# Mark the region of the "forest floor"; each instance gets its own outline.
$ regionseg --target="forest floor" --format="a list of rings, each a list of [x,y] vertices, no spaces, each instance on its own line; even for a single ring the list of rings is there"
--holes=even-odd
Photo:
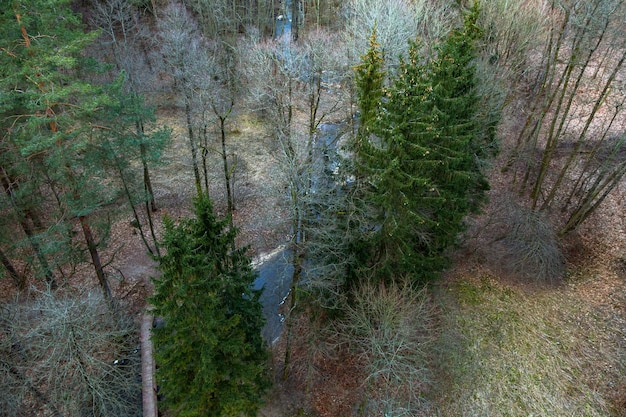
[[[563,249],[567,257],[564,281],[554,286],[539,286],[509,275],[489,252],[489,247],[473,241],[454,254],[454,264],[431,290],[431,298],[438,308],[439,344],[433,352],[431,386],[424,393],[423,415],[454,416],[467,415],[626,416],[626,240],[623,186],[575,233],[564,242]],[[301,348],[294,350],[294,373],[286,380],[280,379],[285,340],[280,340],[272,349],[272,363],[276,378],[274,388],[259,416],[270,417],[310,416],[325,417],[378,415],[360,411],[368,394],[360,360],[344,350],[330,351],[308,363],[316,352]],[[273,180],[274,164],[267,138],[253,134],[248,122],[238,122],[232,136],[232,145],[247,162],[248,170],[241,180],[235,222],[241,230],[239,244],[250,244],[250,254],[256,258],[285,243],[289,237],[284,208],[279,204],[281,187]],[[138,325],[152,289],[151,278],[158,274],[155,262],[149,257],[128,215],[113,225],[109,249],[103,253],[107,261],[113,257],[108,270],[114,292],[135,313]],[[175,218],[189,216],[193,184],[186,156],[185,137],[179,134],[168,157],[173,165],[156,174],[157,200],[159,207],[157,224],[164,214]],[[294,339],[306,340],[311,331],[307,316],[301,316],[295,324]],[[217,174],[212,188],[217,210],[225,212]],[[492,201],[498,198],[498,188],[494,186]],[[76,277],[90,275],[86,269]],[[86,288],[84,283],[69,286]]]
[[[558,286],[543,287],[528,283],[506,274],[489,253],[489,246],[477,238],[455,253],[453,266],[431,291],[432,302],[437,305],[438,321],[449,327],[438,331],[439,343],[448,344],[433,350],[432,381],[424,395],[423,415],[531,415],[603,415],[626,416],[626,252],[624,197],[626,188],[622,187],[613,193],[604,206],[565,242],[563,249],[567,256],[565,280]],[[228,148],[238,156],[235,223],[240,229],[238,244],[250,246],[250,256],[257,257],[287,242],[289,237],[285,208],[281,203],[282,188],[270,138],[261,123],[250,117],[238,117],[229,125]],[[282,339],[273,348],[273,366],[277,376],[275,386],[260,416],[271,417],[308,416],[331,417],[368,414],[361,409],[368,394],[359,360],[346,351],[335,351],[312,360],[313,374],[301,367],[284,382],[280,377],[284,344]],[[194,187],[182,114],[174,108],[160,111],[159,122],[173,128],[173,141],[165,156],[165,165],[153,171],[159,220],[165,215],[175,218],[189,216]],[[120,248],[110,266],[117,272],[114,288],[117,295],[132,306],[139,320],[151,291],[150,279],[158,273],[154,261],[147,255],[129,215],[114,224],[109,248]],[[225,213],[225,201],[220,171],[214,169],[210,192],[218,212]],[[505,197],[506,180],[494,168],[492,178],[491,204]],[[307,320],[304,316],[295,323],[295,338],[304,339],[309,330]],[[522,351],[515,344],[531,344],[560,356],[538,359],[542,354],[534,349]],[[293,363],[305,363],[312,353],[304,349],[295,349]],[[220,167],[218,156],[214,152],[209,166]],[[555,402],[545,392],[568,397]],[[483,353],[471,350],[470,342],[479,347]],[[553,373],[545,372],[547,362],[553,367]],[[492,345],[497,339],[508,348]],[[558,383],[548,382],[551,378],[566,380]],[[592,412],[577,414],[587,406]],[[514,405],[521,401],[530,402],[527,406]],[[460,375],[451,365],[464,370]],[[518,366],[517,374],[509,370]],[[465,414],[473,408],[476,414]],[[526,327],[527,321],[537,326]]]

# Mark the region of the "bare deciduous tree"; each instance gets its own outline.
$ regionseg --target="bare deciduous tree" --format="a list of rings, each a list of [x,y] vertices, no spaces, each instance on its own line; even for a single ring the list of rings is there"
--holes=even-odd
[[[197,75],[198,63],[206,60],[204,42],[195,22],[183,4],[172,3],[164,12],[158,22],[160,38],[161,51],[165,65],[174,78],[175,87],[183,98],[184,102],[186,123],[191,156],[191,163],[194,176],[196,191],[199,196],[202,192],[202,183],[198,159],[198,146],[194,121],[194,104],[196,100],[195,82]]]
[[[414,1],[400,0],[379,1],[375,0],[350,0],[345,3],[344,10],[344,15],[347,22],[346,32],[350,63],[354,66],[369,47],[369,38],[374,28],[376,28],[377,38],[385,59],[386,71],[397,67],[399,56],[406,55],[408,40],[414,40],[419,36],[427,45],[431,45],[450,30],[449,19],[451,12],[447,7],[423,0]]]
[[[247,66],[248,72],[247,76],[250,95],[250,105],[271,120],[275,141],[278,183],[286,191],[278,190],[286,200],[290,215],[291,231],[291,240],[288,248],[293,268],[289,312],[293,312],[299,304],[298,290],[303,275],[304,261],[309,243],[309,236],[315,211],[312,205],[320,203],[319,199],[323,193],[319,186],[325,169],[322,145],[318,146],[319,128],[322,123],[338,113],[343,99],[342,85],[348,70],[342,56],[331,51],[342,51],[337,39],[321,31],[301,35],[299,45],[286,38],[260,43],[251,42]],[[285,358],[285,378],[289,367],[290,353],[291,321],[287,320],[287,348]]]
[[[0,318],[0,348],[3,354],[0,362],[1,382],[3,390],[2,409],[10,415],[17,415],[44,412],[56,416],[68,416],[86,415],[135,417],[141,415],[141,393],[138,345],[130,320],[111,314],[108,304],[102,297],[90,294],[80,298],[74,298],[43,293],[33,302],[17,302],[5,305]]]
[[[542,56],[544,65],[537,92],[524,126],[518,136],[517,145],[511,154],[506,168],[515,167],[521,178],[519,185],[521,192],[529,192],[533,209],[547,211],[558,209],[567,214],[565,222],[559,227],[561,235],[574,230],[596,209],[616,186],[626,173],[626,164],[619,156],[623,151],[623,125],[624,83],[622,75],[626,56],[626,40],[623,35],[626,9],[624,0],[581,2],[563,2],[554,0],[551,5],[552,29],[549,42]]]

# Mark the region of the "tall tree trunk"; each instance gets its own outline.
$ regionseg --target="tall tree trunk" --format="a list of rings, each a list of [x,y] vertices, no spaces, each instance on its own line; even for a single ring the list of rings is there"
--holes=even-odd
[[[294,42],[298,41],[299,35],[299,24],[300,26],[299,17],[299,11],[300,7],[299,6],[300,0],[292,0],[292,7],[291,16],[292,20],[291,25],[291,31],[292,39]]]
[[[192,159],[193,170],[196,190],[198,196],[202,195],[201,179],[198,164],[197,150],[197,146],[195,141],[193,129],[191,109],[191,96],[187,93],[186,93],[185,109],[189,140]]]
[[[28,239],[38,261],[43,271],[47,285],[52,289],[56,289],[58,286],[53,272],[42,249],[37,240],[35,232],[29,222],[27,216],[28,210],[21,210],[15,197],[12,183],[5,172],[3,172],[0,181],[4,190],[8,197],[19,221],[21,227]],[[34,222],[40,223],[38,217]]]
[[[563,74],[562,83],[558,85],[555,94],[559,92],[555,110],[547,107],[543,116],[547,116],[549,112],[553,112],[548,131],[545,148],[537,177],[531,193],[532,205],[533,209],[537,208],[538,201],[543,189],[545,180],[554,156],[554,153],[561,138],[561,133],[566,119],[568,118],[572,103],[585,71],[586,67],[590,60],[593,53],[601,41],[604,33],[599,38],[595,47],[589,49],[583,66],[579,70],[579,74],[574,85],[571,89],[569,87],[574,71],[579,65],[578,61],[584,41],[588,33],[589,26],[592,22],[593,15],[598,6],[597,2],[592,12],[586,16],[585,23],[576,32],[569,55],[566,68]],[[560,119],[561,123],[557,123]]]
[[[149,201],[150,212],[154,212],[158,210],[156,203],[151,180],[146,154],[147,154],[146,146],[144,143],[140,143],[140,150],[141,158],[143,169],[143,173],[144,185]],[[141,124],[141,135],[143,132],[143,124]]]
[[[202,150],[201,154],[203,175],[205,191],[208,196],[209,194],[209,180],[208,163],[209,149],[208,124],[203,114],[202,137]]]
[[[98,254],[97,246],[90,227],[85,216],[80,216],[79,219],[84,235],[85,239],[92,261],[93,265],[105,299],[110,301],[112,298],[112,294],[105,274],[103,268],[99,253]]]
[[[232,99],[225,111],[220,111],[216,103],[211,103],[212,109],[219,121],[221,148],[221,154],[223,165],[223,170],[225,182],[228,215],[230,219],[230,224],[232,228],[232,218],[235,208],[234,200],[231,185],[232,173],[228,163],[228,159],[226,147],[226,133],[225,122],[232,112],[234,105],[234,101]]]
[[[140,218],[134,204],[132,196],[129,188],[122,168],[119,161],[119,157],[115,154],[114,159],[116,164],[116,168],[118,172],[124,191],[132,212],[133,212],[133,216],[136,223],[136,227],[139,231],[140,236],[146,248],[151,255],[155,255],[155,250],[154,252],[148,242],[142,227]],[[149,217],[151,211],[149,206],[150,202],[146,200],[146,211]],[[153,234],[155,245],[157,245],[156,240]],[[109,152],[113,152],[113,150],[109,150]]]
[[[19,274],[9,259],[4,252],[0,248],[0,261],[11,277],[14,283],[19,290],[24,290],[26,287],[26,281],[25,277],[21,274]]]
[[[568,196],[561,210],[564,211],[570,206],[576,195],[583,194],[586,185],[591,178],[597,176],[602,166],[592,169],[592,163],[596,160],[598,153],[605,145],[607,137],[613,125],[621,111],[622,106],[626,100],[625,96],[614,109],[613,114],[600,139],[595,144],[589,153],[583,167],[580,171],[574,184],[571,188]]]
[[[561,237],[574,230],[584,222],[619,184],[626,173],[626,162],[623,162],[616,167],[614,167],[612,172],[608,176],[602,175],[597,178],[594,184],[586,194],[583,200],[576,209],[570,216],[567,222],[559,232]]]
[[[227,199],[227,204],[228,214],[231,219],[232,224],[232,216],[235,209],[233,197],[231,187],[231,177],[232,177],[228,163],[227,153],[226,148],[226,142],[225,123],[226,117],[219,117],[220,124],[221,138],[221,146],[222,150],[221,154],[222,158],[226,189]]]
[[[537,81],[535,84],[540,86],[533,101],[532,106],[524,125],[517,137],[516,144],[502,171],[505,172],[512,167],[522,153],[525,158],[530,149],[535,149],[540,127],[542,124],[546,109],[550,106],[555,94],[553,84],[557,74],[555,63],[559,56],[566,30],[571,14],[566,9],[562,24],[557,31],[556,27],[551,30],[549,41],[543,56],[544,70],[539,73]],[[521,190],[523,193],[531,170],[529,161],[525,162],[526,168],[522,182]],[[556,7],[553,2],[552,11]]]
[[[613,82],[621,69],[626,59],[626,52],[624,52],[604,85],[602,90],[597,98],[591,111],[588,115],[581,133],[574,147],[570,153],[559,174],[556,181],[552,186],[552,189],[544,205],[545,206],[551,202],[565,177],[566,172],[570,169],[573,164],[574,159],[578,156],[580,149],[587,138],[587,133],[591,127],[595,118],[611,89]]]
[[[153,219],[151,215],[149,214],[148,213],[147,218],[150,231],[155,247],[156,256],[160,258],[161,254],[157,236],[156,236]],[[146,207],[146,212],[149,213],[150,211],[149,206],[148,208],[149,202],[145,201]]]

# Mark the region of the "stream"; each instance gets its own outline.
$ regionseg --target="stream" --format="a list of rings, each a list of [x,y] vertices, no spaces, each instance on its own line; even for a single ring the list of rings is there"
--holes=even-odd
[[[253,263],[258,273],[258,277],[253,284],[253,289],[263,290],[260,298],[266,323],[262,331],[263,338],[270,344],[275,343],[281,335],[284,323],[284,317],[280,310],[289,294],[293,274],[292,251],[285,246],[281,246],[270,253],[261,257]],[[322,187],[335,186],[327,182],[332,176],[327,173],[334,173],[338,167],[337,156],[337,140],[345,128],[345,123],[321,123],[318,128],[314,148],[314,174],[312,180],[312,194]]]
[[[289,295],[294,269],[292,263],[292,251],[286,246],[281,246],[267,255],[263,256],[253,264],[259,275],[253,284],[253,289],[262,290],[260,298],[266,323],[262,331],[263,338],[270,344],[274,344],[279,338],[283,330],[285,317],[281,312],[281,308]],[[345,123],[320,123],[314,140],[313,171],[311,182],[311,190],[313,194],[322,187],[333,187],[332,176],[338,170],[337,142],[345,127]],[[275,23],[275,37],[286,43],[291,43],[292,5],[292,0],[284,0],[282,11],[277,17]],[[283,59],[289,59],[289,54],[287,47]]]

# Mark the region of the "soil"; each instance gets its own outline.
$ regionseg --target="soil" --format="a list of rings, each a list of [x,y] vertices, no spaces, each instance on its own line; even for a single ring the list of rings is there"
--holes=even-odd
[[[288,241],[287,211],[281,202],[285,190],[277,176],[277,161],[273,155],[271,137],[260,122],[251,116],[235,115],[228,125],[228,152],[237,156],[240,164],[235,190],[236,202],[234,224],[241,230],[236,244],[249,246],[249,254],[258,259]],[[578,271],[597,278],[580,283],[572,279],[568,284],[590,303],[594,303],[606,316],[622,321],[626,330],[626,221],[623,201],[626,189],[624,183],[577,232],[567,238],[564,249],[567,256],[567,270]],[[318,367],[312,371],[298,368],[286,379],[281,379],[284,339],[273,347],[273,365],[276,376],[275,387],[259,415],[269,417],[306,416],[333,417],[347,414],[362,402],[361,367],[357,359],[341,351],[317,361]],[[109,248],[103,252],[114,294],[132,309],[139,323],[152,290],[151,278],[158,274],[157,265],[148,254],[136,229],[131,224],[132,216],[128,213],[113,224]],[[159,111],[159,123],[173,127],[173,141],[164,156],[165,164],[152,172],[158,210],[155,214],[158,236],[163,217],[181,218],[189,216],[194,187],[182,110],[174,107]],[[443,279],[453,280],[468,271],[491,267],[479,253],[466,248],[456,253],[454,266]],[[224,215],[226,208],[219,155],[213,151],[208,165],[214,167],[210,185],[210,193],[217,212]],[[491,174],[492,202],[505,195],[508,183],[496,165]],[[307,322],[304,318],[296,326],[294,338],[305,340],[308,333]],[[293,363],[303,362],[310,353],[304,347],[294,350]],[[613,403],[626,402],[626,387],[616,387]],[[511,282],[517,285],[515,277],[511,277]],[[218,138],[217,131],[212,136]]]

